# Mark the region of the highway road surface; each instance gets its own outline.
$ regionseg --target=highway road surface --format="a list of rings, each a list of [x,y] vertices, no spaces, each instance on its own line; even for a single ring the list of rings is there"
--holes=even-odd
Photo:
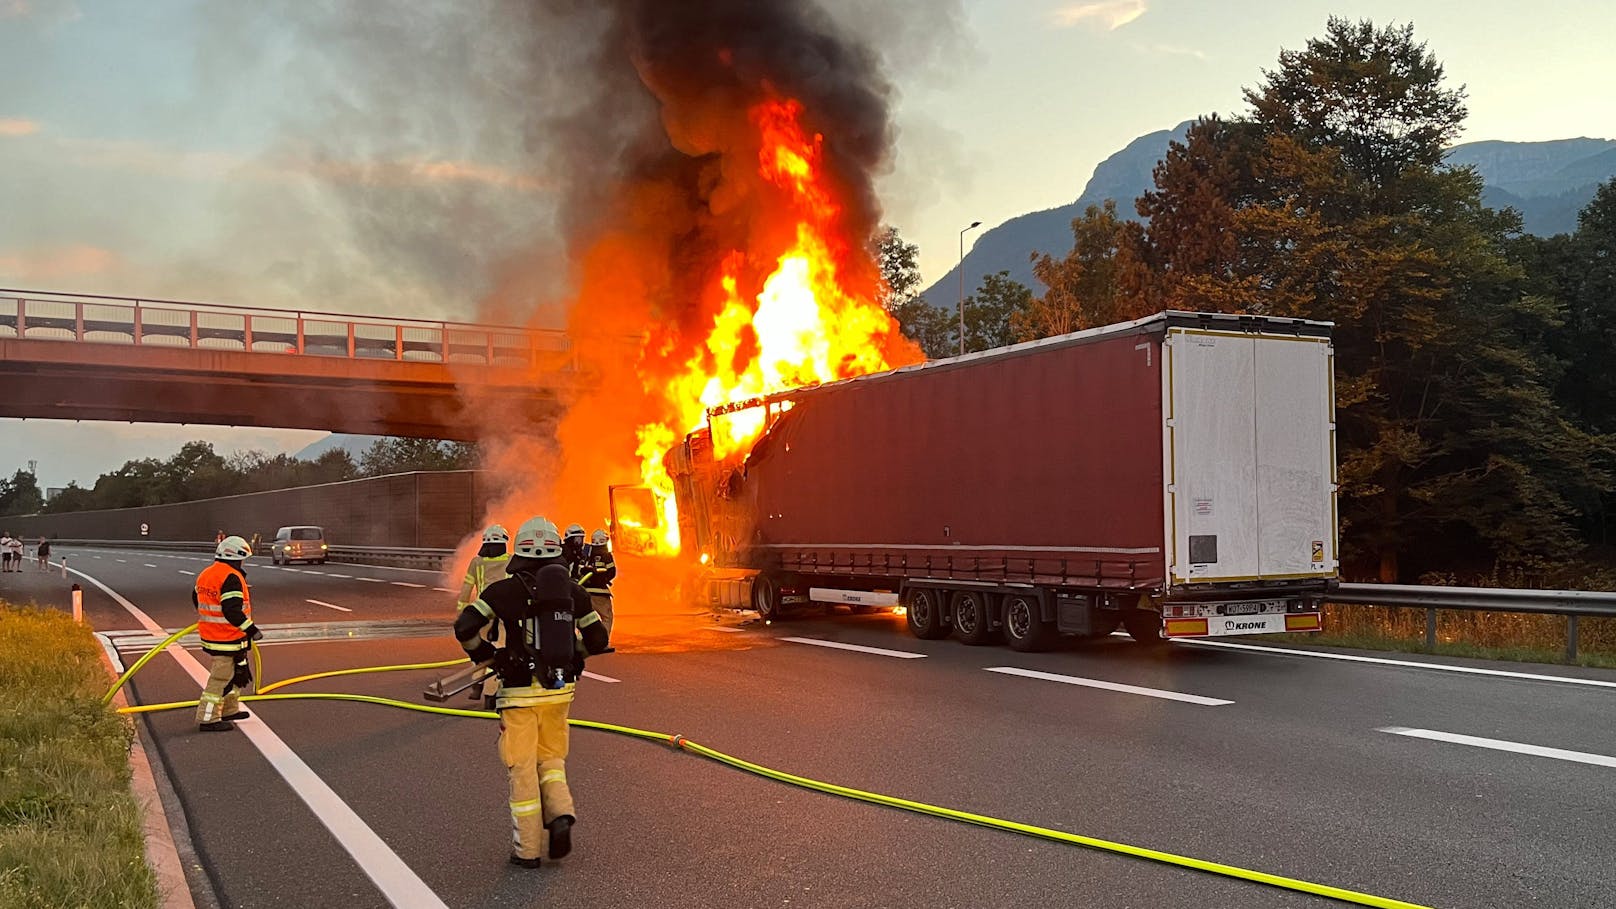
[[[591,659],[573,716],[677,734],[761,764],[835,783],[1438,907],[1595,907],[1616,905],[1616,672],[1383,654],[1179,645],[1149,651],[1117,638],[1040,655],[910,638],[894,615],[815,617],[763,626],[732,617],[646,615],[627,602],[618,606],[618,652]],[[184,811],[197,904],[231,907],[343,906],[1086,907],[1291,907],[1341,905],[1315,896],[836,798],[753,776],[653,742],[575,728],[568,771],[580,810],[573,856],[533,872],[508,866],[509,826],[495,721],[434,716],[354,702],[290,701],[250,705],[256,717],[229,734],[198,733],[189,711],[149,714],[141,723]],[[327,669],[454,658],[452,591],[434,573],[348,565],[272,567],[254,560],[249,569],[268,680]],[[34,570],[0,577],[0,598],[66,608],[69,581],[83,584],[88,618],[131,663],[165,630],[193,622],[188,590],[202,554],[76,550],[67,553],[74,577]],[[180,659],[160,654],[130,686],[133,703],[195,699],[199,686]],[[417,702],[433,671],[329,679],[285,689],[373,694]]]

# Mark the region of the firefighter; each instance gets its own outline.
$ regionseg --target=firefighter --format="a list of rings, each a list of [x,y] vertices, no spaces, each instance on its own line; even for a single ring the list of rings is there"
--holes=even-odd
[[[196,710],[196,721],[202,731],[227,731],[234,728],[234,721],[248,718],[250,714],[239,707],[239,691],[251,681],[248,653],[251,643],[261,638],[263,632],[253,623],[249,589],[243,571],[243,563],[253,552],[241,536],[228,536],[217,544],[215,561],[197,576],[192,598],[198,613],[198,629],[204,650],[211,656],[210,674]]]
[[[469,563],[457,601],[456,615],[467,606],[476,601],[482,590],[506,576],[510,556],[508,551],[509,533],[501,524],[492,524],[482,533],[480,548]]]
[[[567,528],[563,542],[563,556],[573,580],[579,580],[587,570],[587,547],[584,528],[580,524],[574,523]]]
[[[605,627],[591,607],[589,596],[569,577],[560,535],[552,522],[535,516],[518,528],[507,577],[488,586],[474,602],[462,610],[454,625],[456,638],[475,663],[491,663],[500,679],[495,706],[500,715],[499,754],[507,769],[513,841],[512,864],[528,868],[539,867],[542,854],[556,860],[570,853],[575,810],[566,779],[565,760],[568,750],[568,712],[586,655],[604,652],[610,641]],[[502,625],[505,646],[497,648],[482,637],[489,624]]]
[[[614,556],[611,551],[609,535],[603,528],[593,532],[587,552],[586,565],[580,584],[590,595],[595,612],[599,615],[610,636],[614,619],[612,585],[617,573]]]

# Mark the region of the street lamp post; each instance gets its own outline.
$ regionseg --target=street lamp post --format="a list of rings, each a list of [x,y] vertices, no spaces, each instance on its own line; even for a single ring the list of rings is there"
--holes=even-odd
[[[963,240],[965,233],[980,226],[982,222],[974,221],[966,228],[961,230],[959,236],[959,281],[960,285],[959,302],[959,315],[960,355],[965,355],[965,322],[964,315],[965,277],[963,269]]]

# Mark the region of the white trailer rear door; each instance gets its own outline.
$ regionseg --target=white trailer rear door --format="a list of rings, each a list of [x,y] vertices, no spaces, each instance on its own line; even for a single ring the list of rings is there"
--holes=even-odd
[[[1334,489],[1329,341],[1322,339],[1172,329],[1167,338],[1164,402],[1168,420],[1164,450],[1168,489],[1165,505],[1169,535],[1170,571],[1174,583],[1205,583],[1322,576],[1335,574]]]

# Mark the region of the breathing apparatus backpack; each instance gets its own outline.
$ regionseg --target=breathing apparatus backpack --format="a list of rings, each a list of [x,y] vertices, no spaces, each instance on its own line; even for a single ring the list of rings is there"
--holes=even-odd
[[[526,588],[528,595],[526,614],[512,627],[506,627],[506,646],[501,649],[495,668],[504,684],[509,687],[539,686],[556,689],[576,680],[572,582],[567,568],[561,564],[549,564],[529,576],[528,572],[512,573]]]

